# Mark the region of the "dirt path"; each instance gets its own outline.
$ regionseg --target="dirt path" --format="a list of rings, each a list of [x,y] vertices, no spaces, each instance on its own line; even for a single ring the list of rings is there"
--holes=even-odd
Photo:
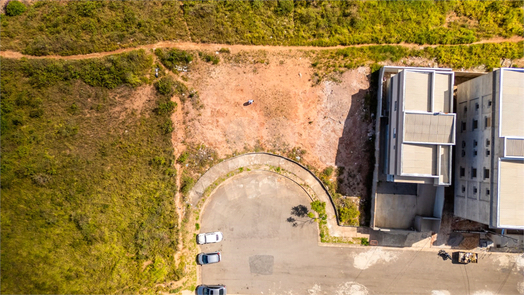
[[[240,51],[250,51],[265,50],[271,52],[279,52],[293,50],[314,50],[339,49],[353,47],[361,47],[381,45],[402,46],[410,48],[423,47],[452,46],[454,45],[436,45],[424,44],[424,45],[404,43],[392,44],[364,44],[345,46],[322,47],[310,46],[280,46],[258,45],[241,45],[219,44],[210,44],[187,42],[164,41],[156,43],[121,49],[114,51],[94,53],[80,55],[62,56],[57,55],[37,56],[25,55],[19,52],[11,51],[0,51],[0,57],[21,59],[22,57],[34,59],[56,59],[75,60],[93,58],[97,58],[120,53],[127,52],[139,49],[170,48],[177,48],[185,50],[217,50],[223,47],[229,48],[232,53],[236,53]],[[462,45],[469,45],[489,43],[514,42],[524,41],[524,37],[516,36],[509,38],[504,38],[500,37],[478,41],[473,43]]]

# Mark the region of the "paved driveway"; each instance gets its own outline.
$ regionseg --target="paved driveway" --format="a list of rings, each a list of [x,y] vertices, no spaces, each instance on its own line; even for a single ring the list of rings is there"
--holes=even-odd
[[[295,217],[297,226],[287,221],[294,206],[305,205],[309,208],[310,197],[294,182],[277,174],[266,171],[253,171],[240,174],[226,181],[210,198],[204,209],[201,222],[202,231],[223,231],[224,241],[218,244],[201,246],[203,252],[221,251],[223,260],[219,264],[203,266],[201,280],[204,284],[226,284],[229,294],[476,294],[515,294],[524,293],[524,257],[491,254],[483,256],[477,265],[457,265],[439,258],[434,251],[416,251],[401,249],[370,247],[319,246],[317,225],[304,218]]]

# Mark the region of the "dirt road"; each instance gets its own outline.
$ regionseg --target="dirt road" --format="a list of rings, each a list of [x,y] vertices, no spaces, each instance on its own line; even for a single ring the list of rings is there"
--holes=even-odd
[[[241,51],[254,51],[263,50],[271,52],[277,52],[293,50],[313,50],[338,49],[352,47],[361,47],[381,45],[403,46],[411,48],[422,47],[453,46],[451,45],[433,45],[427,44],[423,45],[403,43],[395,44],[364,44],[345,46],[322,47],[310,46],[276,46],[254,45],[241,45],[219,44],[210,44],[186,42],[166,41],[158,42],[158,43],[120,49],[115,51],[94,53],[81,55],[61,56],[57,55],[37,56],[25,55],[19,52],[11,51],[0,51],[0,56],[8,58],[23,58],[21,57],[40,59],[46,58],[74,60],[92,58],[96,58],[119,53],[127,52],[138,49],[171,48],[178,48],[184,50],[217,50],[221,48],[226,47],[230,49],[233,54]],[[488,43],[515,42],[524,41],[524,37],[516,36],[509,38],[505,38],[499,37],[480,41],[463,45],[468,45]]]

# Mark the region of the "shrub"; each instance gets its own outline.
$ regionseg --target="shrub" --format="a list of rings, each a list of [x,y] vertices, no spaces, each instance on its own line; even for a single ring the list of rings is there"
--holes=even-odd
[[[164,157],[160,156],[156,156],[150,161],[151,165],[159,167],[160,166],[162,166],[166,164],[166,159]]]
[[[207,62],[211,62],[215,65],[219,63],[220,59],[216,56],[215,55],[202,52],[199,52],[199,55],[202,59],[203,60]]]
[[[291,0],[278,0],[278,4],[276,9],[276,13],[280,15],[286,15],[290,14],[293,10],[293,1]]]
[[[39,118],[44,115],[44,110],[39,108],[40,109],[35,109],[30,111],[29,116],[32,118]]]
[[[195,183],[195,179],[187,175],[185,175],[182,177],[182,181],[180,191],[185,195],[192,189]]]
[[[185,151],[178,157],[177,161],[178,163],[183,164],[186,162],[189,156],[188,152],[186,151]]]
[[[175,72],[178,66],[185,66],[189,64],[193,59],[193,55],[186,51],[175,49],[168,50],[162,49],[155,49],[155,53],[159,58],[162,64],[167,68]]]
[[[161,103],[160,102],[158,106],[155,110],[155,114],[156,113],[159,115],[170,115],[175,109],[177,105],[175,102],[171,101],[166,101],[168,102]]]
[[[25,5],[25,4],[15,0],[11,0],[7,5],[5,11],[7,16],[15,16],[20,15],[26,11],[27,9]]]
[[[219,52],[221,53],[225,53],[229,54],[230,53],[230,49],[228,48],[220,48]]]
[[[360,213],[357,208],[356,204],[348,200],[343,202],[343,203],[339,208],[339,219],[342,224],[347,224],[356,226],[359,224],[359,220]]]
[[[168,119],[161,125],[161,129],[164,135],[165,134],[169,134],[173,132],[174,130],[174,128],[171,120],[169,119]]]
[[[168,96],[168,97],[173,95],[175,91],[174,86],[175,86],[175,82],[171,76],[165,76],[167,77],[162,77],[161,79],[154,83],[154,85],[156,89],[161,95]]]
[[[326,204],[325,202],[321,202],[321,201],[316,200],[312,202],[311,201],[311,206],[312,210],[313,210],[320,214],[325,214],[325,210]]]
[[[333,167],[330,166],[330,167],[325,168],[322,173],[323,175],[327,177],[331,177],[332,174],[334,170]]]
[[[176,175],[176,169],[172,168],[168,168],[164,171],[164,175],[168,176],[169,177],[177,176]]]

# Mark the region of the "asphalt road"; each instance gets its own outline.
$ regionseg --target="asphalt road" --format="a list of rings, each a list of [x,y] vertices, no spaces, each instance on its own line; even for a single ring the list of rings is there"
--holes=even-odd
[[[203,211],[200,231],[223,231],[224,239],[221,243],[201,246],[202,252],[222,251],[222,261],[218,264],[202,266],[201,281],[205,284],[226,284],[229,294],[428,294],[436,295],[445,294],[524,294],[524,257],[504,254],[482,254],[479,264],[460,265],[445,261],[438,257],[435,251],[371,247],[319,246],[317,225],[306,218],[301,218],[291,215],[292,207],[305,204],[309,209],[310,198],[299,185],[284,177],[267,171],[253,171],[238,175],[226,181],[210,198]],[[290,217],[296,218],[296,226],[286,220]]]

